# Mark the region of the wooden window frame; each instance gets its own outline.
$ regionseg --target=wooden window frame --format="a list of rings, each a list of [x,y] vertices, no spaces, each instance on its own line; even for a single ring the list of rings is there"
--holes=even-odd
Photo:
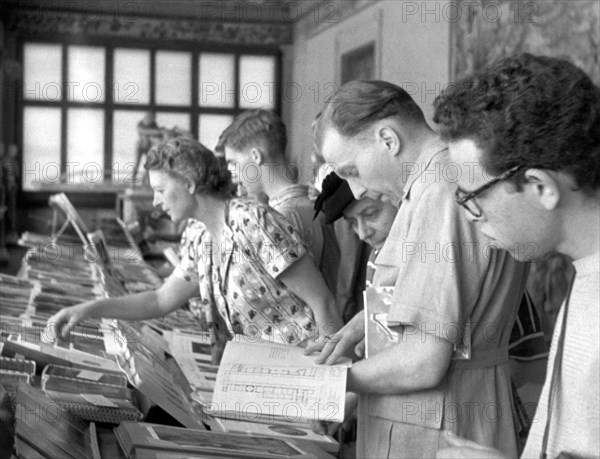
[[[113,115],[116,110],[167,112],[188,114],[190,118],[190,132],[198,139],[198,119],[201,114],[209,114],[237,116],[243,109],[239,107],[240,93],[240,57],[245,56],[274,56],[275,62],[274,111],[281,114],[281,98],[280,91],[282,79],[281,52],[278,46],[251,46],[198,43],[175,40],[149,40],[109,37],[80,37],[53,35],[20,36],[18,49],[20,62],[24,62],[24,48],[26,44],[56,44],[62,46],[62,77],[61,88],[63,98],[59,101],[28,100],[24,98],[22,83],[18,87],[16,138],[20,153],[19,162],[23,165],[23,119],[25,107],[49,107],[61,109],[61,146],[60,150],[61,176],[67,172],[67,116],[69,108],[101,108],[104,113],[104,180],[93,186],[96,190],[93,195],[102,190],[108,191],[124,189],[128,186],[112,183],[113,151]],[[103,102],[90,102],[68,101],[65,92],[68,76],[68,46],[98,46],[106,49],[105,69],[105,95]],[[149,104],[114,102],[113,95],[114,52],[116,48],[150,50],[150,100]],[[189,51],[192,57],[191,74],[191,106],[170,105],[156,105],[155,100],[155,85],[156,81],[155,60],[158,51]],[[234,56],[234,86],[236,90],[233,107],[204,107],[199,105],[199,55],[202,53],[230,54]],[[25,201],[38,201],[56,190],[79,191],[77,184],[62,183],[58,184],[42,185],[39,190],[24,190]]]

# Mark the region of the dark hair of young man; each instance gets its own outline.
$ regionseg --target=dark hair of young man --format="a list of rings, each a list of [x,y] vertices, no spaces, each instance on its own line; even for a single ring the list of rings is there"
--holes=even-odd
[[[434,102],[435,111],[434,122],[438,124],[443,139],[450,142],[468,138],[474,140],[485,154],[486,170],[496,176],[513,167],[520,165],[567,172],[572,175],[578,188],[590,194],[600,187],[600,90],[583,71],[565,60],[528,54],[519,54],[499,61],[481,72],[460,81],[445,90]],[[517,174],[515,180],[519,184],[523,175]]]

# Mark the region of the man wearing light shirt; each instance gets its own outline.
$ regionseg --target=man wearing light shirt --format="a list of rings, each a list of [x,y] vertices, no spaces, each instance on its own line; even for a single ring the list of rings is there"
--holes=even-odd
[[[434,118],[449,146],[450,157],[462,170],[456,193],[456,202],[464,208],[466,217],[477,225],[481,232],[522,260],[532,260],[554,250],[573,258],[576,275],[556,321],[548,369],[537,412],[522,458],[584,458],[600,456],[600,304],[600,90],[583,71],[564,60],[523,54],[504,59],[477,74],[459,82],[436,99]],[[461,458],[504,457],[500,452],[448,434],[452,447],[438,452],[438,458]]]

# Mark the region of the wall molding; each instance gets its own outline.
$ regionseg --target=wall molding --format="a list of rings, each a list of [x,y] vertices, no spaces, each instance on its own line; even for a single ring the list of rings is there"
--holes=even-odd
[[[132,39],[182,41],[234,45],[258,45],[263,46],[292,44],[292,24],[274,24],[206,21],[195,19],[139,17],[116,16],[105,14],[96,14],[92,16],[82,12],[62,11],[48,11],[36,9],[16,8],[6,12],[4,23],[7,35],[67,35],[91,37],[130,38]]]

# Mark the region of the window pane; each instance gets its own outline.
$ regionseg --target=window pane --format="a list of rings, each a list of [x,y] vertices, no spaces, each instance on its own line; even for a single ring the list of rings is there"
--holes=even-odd
[[[114,85],[113,100],[117,103],[140,104],[148,104],[150,101],[150,52],[146,50],[124,49],[115,49],[114,54]]]
[[[159,127],[169,129],[179,128],[181,130],[186,131],[190,131],[190,115],[185,113],[161,112],[156,114],[156,121]]]
[[[26,100],[47,101],[60,101],[62,98],[62,47],[58,45],[34,44],[24,44],[24,50],[23,65],[24,97]]]
[[[235,92],[234,79],[234,56],[229,54],[201,53],[199,61],[199,71],[200,75],[199,88],[199,106],[222,107],[234,107],[235,101],[234,96]]]
[[[239,102],[240,108],[274,108],[275,102],[275,56],[240,56],[240,83]]]
[[[213,151],[217,145],[218,139],[223,130],[229,126],[233,121],[233,116],[225,115],[204,114],[199,116],[199,138],[200,142]]]
[[[187,106],[191,105],[191,54],[183,52],[156,52],[156,103],[170,105],[183,105]]]
[[[97,184],[104,181],[104,111],[96,109],[69,109],[67,113],[67,183],[74,183]]]
[[[105,99],[105,49],[100,47],[72,46],[68,46],[68,65],[69,69],[68,74],[68,97],[70,101],[89,102],[103,102]]]
[[[140,137],[138,133],[137,124],[145,117],[146,112],[142,111],[116,110],[113,115],[113,163],[112,167],[113,175],[113,182],[120,183],[132,184],[135,177],[135,170],[137,166],[138,158],[138,145]]]
[[[59,108],[49,108],[25,107],[23,113],[23,169],[22,177],[23,189],[30,190],[38,187],[43,183],[60,183],[61,175],[60,159],[61,155],[60,151],[61,147],[60,139],[61,131],[61,114]]]

